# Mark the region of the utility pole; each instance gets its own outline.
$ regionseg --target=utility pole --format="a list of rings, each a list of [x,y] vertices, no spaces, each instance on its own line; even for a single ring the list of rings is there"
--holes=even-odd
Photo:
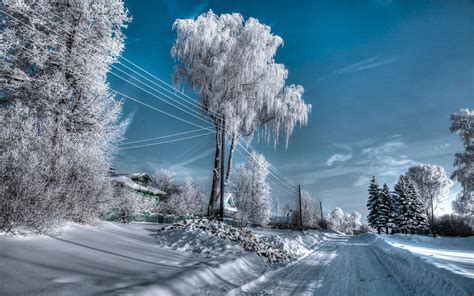
[[[433,196],[431,196],[431,221],[432,233],[433,237],[436,237],[435,227],[434,220],[434,207]]]
[[[224,182],[225,180],[224,174],[225,174],[224,170],[225,150],[225,117],[223,117],[223,119],[221,129],[221,147],[220,168],[220,217],[221,221],[224,221],[224,202],[225,186]]]
[[[322,229],[325,229],[324,220],[322,205],[322,203],[320,200],[320,204],[321,220],[321,225]]]
[[[299,197],[299,204],[300,216],[299,214],[300,218],[300,229],[302,232],[303,228],[303,219],[302,206],[301,191],[301,187],[302,186],[298,185]]]

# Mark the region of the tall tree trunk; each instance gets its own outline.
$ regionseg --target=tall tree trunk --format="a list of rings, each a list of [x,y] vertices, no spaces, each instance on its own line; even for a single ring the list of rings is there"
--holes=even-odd
[[[225,180],[225,182],[226,186],[230,178],[231,174],[232,165],[233,159],[234,154],[236,145],[238,140],[236,135],[234,134],[233,133],[231,141],[229,154],[228,158],[226,175]]]
[[[51,160],[49,167],[49,178],[47,184],[46,182],[44,192],[46,193],[57,179],[58,161],[62,152],[57,150],[61,149],[61,145],[59,137],[60,123],[59,121],[62,114],[65,112],[64,107],[68,100],[67,94],[64,94],[59,100],[56,106],[56,110],[54,120],[55,125],[51,141],[51,149],[55,155]],[[80,12],[77,18],[74,18],[73,29],[67,38],[65,43],[66,54],[64,68],[64,75],[68,90],[73,92],[77,87],[77,83],[70,68],[73,52],[72,52],[75,45],[80,23],[82,18],[82,12]]]
[[[218,190],[219,184],[219,171],[220,163],[221,145],[220,135],[221,129],[219,120],[217,125],[216,123],[216,146],[214,163],[212,184],[209,203],[208,208],[208,217],[215,217],[215,208],[219,192]]]

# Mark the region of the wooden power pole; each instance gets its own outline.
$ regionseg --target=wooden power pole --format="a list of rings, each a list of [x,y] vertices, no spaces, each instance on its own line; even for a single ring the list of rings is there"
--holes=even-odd
[[[221,128],[221,147],[220,168],[220,217],[221,221],[224,221],[224,207],[225,201],[224,203],[225,185],[224,167],[225,153],[225,118],[223,118],[223,120]]]
[[[322,229],[325,229],[324,220],[322,205],[322,203],[320,200],[320,204],[321,220],[321,225]]]
[[[436,237],[436,234],[434,220],[434,207],[433,196],[431,196],[431,220],[432,236],[435,237]]]
[[[302,206],[301,191],[301,187],[302,186],[298,185],[299,199],[299,208],[300,216],[299,214],[300,218],[300,229],[302,232],[303,228],[303,219]]]

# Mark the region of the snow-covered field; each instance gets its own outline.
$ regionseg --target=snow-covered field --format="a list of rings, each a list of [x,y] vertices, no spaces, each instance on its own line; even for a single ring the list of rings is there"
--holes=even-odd
[[[198,231],[158,231],[163,225],[142,223],[130,224],[120,224],[104,222],[94,227],[70,224],[62,230],[62,234],[46,236],[20,236],[0,235],[0,290],[2,295],[84,295],[101,294],[120,295],[124,294],[143,295],[220,295],[228,293],[235,294],[277,294],[365,295],[474,295],[474,238],[436,238],[413,236],[379,236],[371,234],[356,236],[310,231],[305,232],[281,230],[251,229],[254,233],[277,246],[286,250],[297,258],[284,263],[270,264],[266,258],[245,250],[241,245]]]

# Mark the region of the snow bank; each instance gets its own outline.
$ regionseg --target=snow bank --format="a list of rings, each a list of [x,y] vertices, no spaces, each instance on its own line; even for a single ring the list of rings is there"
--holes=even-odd
[[[270,230],[257,228],[252,230],[263,239],[275,247],[283,250],[289,253],[291,257],[295,258],[305,256],[313,252],[316,247],[324,243],[328,239],[323,232],[312,230],[302,232],[289,230]]]
[[[250,229],[246,228],[240,229],[226,224],[219,221],[204,219],[197,219],[177,223],[163,228],[160,234],[163,243],[162,246],[167,246],[176,249],[193,252],[210,256],[216,256],[224,252],[239,252],[239,248],[231,245],[227,242],[232,242],[245,250],[254,252],[258,255],[264,257],[271,263],[283,262],[291,259],[290,253],[283,248],[284,243],[276,237],[268,238],[255,235]]]
[[[269,267],[267,261],[253,253],[247,252],[241,247],[233,243],[214,237],[213,243],[223,243],[215,245],[204,242],[210,249],[215,247],[221,255],[214,257],[196,256],[192,253],[160,247],[160,236],[156,234],[164,225],[144,223],[125,224],[105,222],[95,226],[84,226],[70,223],[56,235],[16,236],[9,234],[0,236],[0,256],[2,260],[0,267],[0,295],[99,295],[106,294],[117,295],[189,295],[191,290],[193,294],[207,294],[212,293],[223,294],[227,291],[251,281],[266,272]]]
[[[398,281],[405,286],[410,294],[424,294],[428,293],[432,295],[473,295],[474,291],[474,238],[433,238],[420,236],[404,235],[397,235],[393,236],[376,236],[372,249],[374,253],[387,267],[393,271]]]
[[[240,244],[203,231],[180,229],[161,231],[164,225],[149,223],[138,223],[126,224],[105,222],[94,226],[88,226],[69,224],[54,235],[21,236],[8,234],[0,235],[0,256],[2,260],[0,267],[0,294],[11,295],[94,295],[98,294],[129,295],[183,295],[196,294],[203,295],[216,294],[220,295],[260,278],[282,265],[268,263],[268,257],[258,256],[256,252],[249,252]],[[255,229],[253,235],[268,245],[274,244],[287,250],[289,254],[305,254],[318,234],[273,230],[265,230]],[[302,245],[289,243],[292,237],[296,238]]]

